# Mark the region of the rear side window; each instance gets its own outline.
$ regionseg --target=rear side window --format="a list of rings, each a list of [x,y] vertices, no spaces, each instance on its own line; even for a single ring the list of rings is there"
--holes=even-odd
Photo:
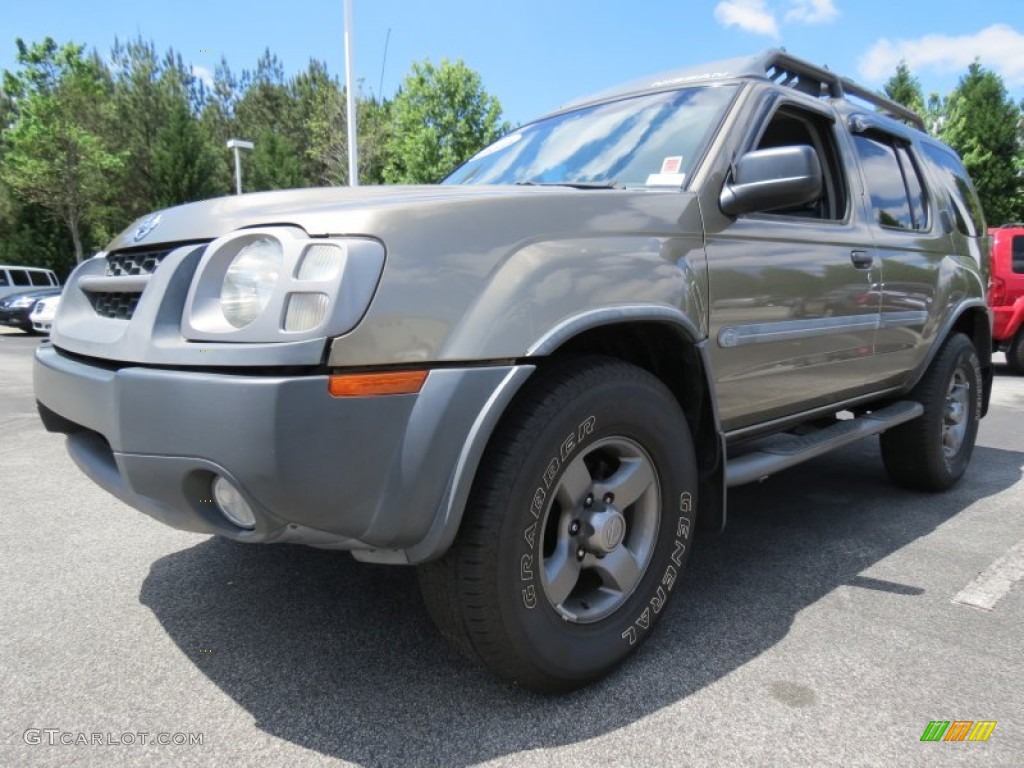
[[[12,285],[17,286],[28,286],[31,284],[27,272],[24,270],[9,270]]]
[[[47,274],[46,272],[38,271],[32,271],[28,273],[33,286],[48,286],[50,285]]]
[[[886,228],[909,230],[924,230],[928,227],[923,189],[916,167],[907,151],[884,135],[854,135],[854,142],[864,170],[875,222]]]
[[[1019,274],[1024,274],[1024,235],[1017,235],[1012,238],[1012,246],[1011,250],[1012,256],[1012,272]]]
[[[946,148],[924,143],[923,148],[925,154],[935,165],[942,183],[947,190],[954,213],[957,228],[961,233],[973,237],[980,236],[985,230],[984,216],[977,195],[966,171],[956,156]]]

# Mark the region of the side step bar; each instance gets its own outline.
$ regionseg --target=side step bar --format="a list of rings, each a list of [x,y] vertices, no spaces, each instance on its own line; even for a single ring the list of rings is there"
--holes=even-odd
[[[788,434],[771,437],[760,442],[753,451],[728,460],[726,466],[726,487],[734,487],[763,479],[770,475],[854,442],[916,418],[923,413],[923,405],[913,401],[900,401],[860,417],[839,421],[835,424],[807,435],[799,436]]]

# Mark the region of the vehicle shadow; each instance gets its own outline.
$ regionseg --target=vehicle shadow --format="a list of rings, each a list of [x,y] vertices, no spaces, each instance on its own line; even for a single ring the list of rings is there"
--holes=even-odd
[[[363,765],[467,765],[528,750],[576,743],[622,728],[715,682],[783,640],[797,613],[841,585],[851,584],[919,599],[924,590],[914,584],[891,584],[858,574],[979,501],[1019,482],[1024,454],[979,447],[965,481],[948,493],[930,497],[893,488],[887,480],[873,439],[731,493],[727,531],[698,538],[680,591],[642,651],[608,679],[568,696],[539,696],[502,683],[449,648],[434,629],[420,601],[413,570],[356,564],[347,555],[292,547],[249,547],[213,539],[155,561],[140,593],[172,639],[208,678],[249,712],[262,730],[295,744]]]

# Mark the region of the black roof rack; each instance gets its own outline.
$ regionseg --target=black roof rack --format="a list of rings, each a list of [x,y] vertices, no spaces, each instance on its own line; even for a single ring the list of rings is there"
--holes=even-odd
[[[917,113],[848,78],[842,77],[825,68],[817,66],[791,55],[780,49],[771,49],[752,60],[752,70],[748,74],[762,74],[770,80],[816,97],[825,96],[837,99],[853,96],[898,119],[908,123],[919,130],[925,131],[924,121]]]

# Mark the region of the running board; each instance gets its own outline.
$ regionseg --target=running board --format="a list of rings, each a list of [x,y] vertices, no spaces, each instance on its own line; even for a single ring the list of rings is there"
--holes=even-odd
[[[755,450],[727,461],[726,468],[726,487],[734,487],[763,479],[770,475],[826,453],[916,418],[923,413],[923,405],[913,401],[900,401],[860,417],[838,421],[834,424],[810,434],[801,436],[787,434],[771,437],[759,442]]]

